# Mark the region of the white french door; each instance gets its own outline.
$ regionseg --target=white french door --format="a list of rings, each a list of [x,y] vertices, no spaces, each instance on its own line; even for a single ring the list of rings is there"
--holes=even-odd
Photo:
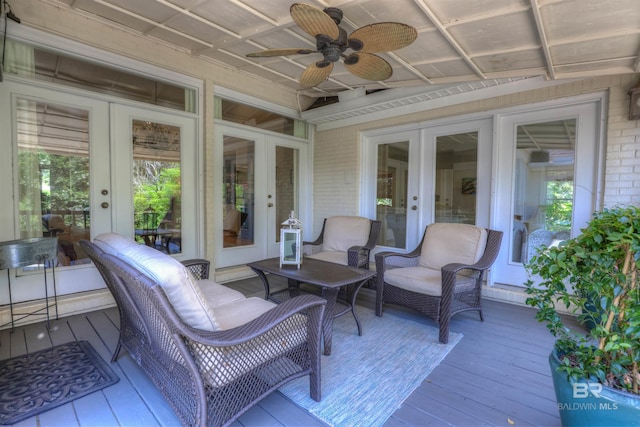
[[[364,150],[364,168],[363,215],[380,220],[383,224],[376,251],[392,249],[406,251],[414,249],[420,241],[426,226],[434,222],[457,222],[488,226],[491,167],[491,119],[482,119],[436,125],[397,132],[389,132],[365,137]]]
[[[218,125],[216,129],[214,196],[217,208],[214,225],[216,231],[215,248],[215,268],[246,264],[251,261],[279,255],[279,228],[293,210],[300,219],[307,216],[308,195],[303,189],[307,187],[309,177],[303,177],[300,171],[308,171],[307,143],[283,136],[276,136],[234,126]]]
[[[111,179],[113,192],[117,197],[112,197],[113,230],[165,251],[179,259],[196,258],[201,241],[199,236],[200,206],[197,196],[198,182],[197,143],[197,120],[186,115],[117,104],[111,104],[112,156],[113,154]]]
[[[15,200],[15,207],[8,204],[3,205],[2,216],[11,219],[7,224],[14,224],[15,230],[10,227],[4,227],[5,240],[23,237],[34,237],[24,227],[25,206],[18,206],[23,187],[19,182],[24,179],[23,162],[18,159],[21,153],[36,152],[60,158],[62,168],[58,171],[51,171],[53,160],[47,160],[47,182],[40,184],[42,192],[53,192],[59,191],[61,202],[53,207],[56,211],[42,212],[42,201],[33,205],[39,215],[59,215],[65,223],[62,234],[70,235],[82,228],[85,236],[94,235],[110,230],[111,218],[111,208],[100,208],[102,202],[110,203],[110,196],[101,195],[101,189],[110,187],[109,115],[108,103],[92,98],[65,93],[40,87],[5,82],[0,87],[0,98],[11,102],[2,104],[2,108],[10,107],[12,111],[2,114],[3,131],[11,131],[10,140],[14,141],[13,149],[6,152],[14,155],[1,156],[0,165],[6,183],[14,182],[14,186],[2,185],[3,200]],[[73,196],[73,188],[63,189],[51,182],[68,170],[73,159],[88,159],[84,164],[83,176],[89,175],[88,193],[82,192],[82,201],[76,197],[72,202],[67,199]],[[48,233],[46,228],[33,231]],[[43,165],[38,165],[42,175]],[[70,180],[65,180],[64,184],[69,185]],[[82,211],[82,221],[78,215]],[[62,212],[63,207],[69,212]]]
[[[554,245],[579,233],[598,206],[599,185],[601,169],[601,157],[599,151],[600,127],[600,101],[587,100],[582,102],[507,115],[498,116],[498,137],[496,153],[497,172],[495,190],[495,211],[493,227],[504,232],[500,253],[492,269],[492,282],[521,286],[529,279],[524,266],[538,250]]]

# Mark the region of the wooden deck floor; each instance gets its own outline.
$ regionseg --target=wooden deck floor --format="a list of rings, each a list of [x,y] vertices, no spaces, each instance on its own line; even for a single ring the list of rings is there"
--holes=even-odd
[[[480,322],[476,313],[461,313],[452,320],[451,329],[465,335],[445,359],[388,420],[384,426],[531,426],[559,426],[560,422],[547,362],[553,339],[544,326],[535,321],[531,309],[486,300],[484,312],[485,322]],[[162,397],[124,349],[117,362],[111,365],[121,380],[115,385],[20,423],[25,426],[174,426],[180,423]],[[7,330],[0,331],[0,360],[75,340],[88,340],[108,362],[118,338],[118,316],[116,308],[65,318],[53,322],[53,330],[48,332],[44,323],[18,327],[12,334]],[[236,422],[235,426],[323,426],[321,422],[277,392],[261,401]],[[263,288],[258,279],[249,279],[229,284],[248,294],[262,296]],[[397,307],[387,307],[384,312],[408,318],[433,327],[433,321]],[[358,303],[369,309],[373,308],[372,291],[362,290]]]

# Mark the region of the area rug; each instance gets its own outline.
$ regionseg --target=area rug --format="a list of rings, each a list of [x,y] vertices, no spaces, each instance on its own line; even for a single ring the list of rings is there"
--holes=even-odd
[[[381,317],[376,317],[370,308],[358,308],[359,318],[363,325],[363,336],[358,336],[355,322],[350,313],[334,320],[332,355],[322,357],[322,402],[316,402],[309,397],[309,379],[305,377],[293,381],[280,388],[280,392],[305,409],[331,426],[357,426],[370,427],[381,426],[424,380],[462,338],[461,334],[451,332],[448,344],[438,343],[438,329],[386,313]]]
[[[54,408],[118,382],[118,377],[87,341],[78,341],[64,344],[22,356],[0,361],[0,425],[12,424]]]

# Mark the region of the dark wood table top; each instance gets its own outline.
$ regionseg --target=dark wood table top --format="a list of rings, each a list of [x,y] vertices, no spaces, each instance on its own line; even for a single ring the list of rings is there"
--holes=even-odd
[[[375,271],[354,267],[308,258],[304,258],[302,264],[299,269],[294,265],[285,265],[280,268],[280,258],[276,257],[247,264],[250,268],[301,282],[317,285],[323,287],[339,287],[347,285],[373,277],[375,275]]]

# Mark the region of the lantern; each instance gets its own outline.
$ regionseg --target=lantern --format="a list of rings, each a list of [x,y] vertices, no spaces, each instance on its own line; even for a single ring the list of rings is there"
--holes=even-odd
[[[296,265],[298,269],[302,263],[302,235],[301,222],[295,216],[294,211],[291,211],[289,218],[282,223],[282,227],[280,233],[280,268],[284,265]]]

